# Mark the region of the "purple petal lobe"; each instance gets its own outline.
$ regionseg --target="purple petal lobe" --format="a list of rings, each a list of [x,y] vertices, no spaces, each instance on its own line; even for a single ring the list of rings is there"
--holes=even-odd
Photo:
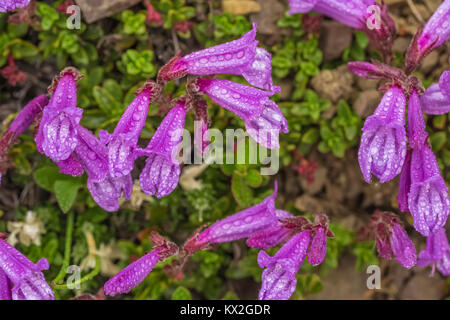
[[[117,211],[119,208],[118,200],[121,196],[123,192],[126,199],[129,200],[132,192],[133,184],[132,179],[130,174],[123,176],[115,178],[112,177],[108,174],[104,180],[100,181],[94,181],[88,178],[87,186],[93,198],[100,207],[107,211],[112,212]]]
[[[424,94],[420,99],[421,104],[423,112],[427,114],[431,114],[436,115],[445,114],[450,112],[450,71],[445,71],[442,75],[440,79],[439,83],[434,83],[426,90]]]
[[[252,85],[266,90],[271,91],[274,89],[273,84],[271,72],[272,71],[271,60],[271,55],[265,49],[261,48],[256,48],[255,60],[253,62],[242,74],[245,79]]]

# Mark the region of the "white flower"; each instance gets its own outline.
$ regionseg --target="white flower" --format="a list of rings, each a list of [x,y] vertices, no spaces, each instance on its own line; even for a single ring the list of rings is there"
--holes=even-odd
[[[27,246],[28,246],[32,243],[40,247],[41,242],[40,240],[41,234],[45,234],[45,229],[43,224],[41,220],[37,217],[35,212],[31,211],[28,211],[25,218],[25,221],[12,221],[8,222],[7,227],[10,234],[7,240],[13,246],[19,242]]]

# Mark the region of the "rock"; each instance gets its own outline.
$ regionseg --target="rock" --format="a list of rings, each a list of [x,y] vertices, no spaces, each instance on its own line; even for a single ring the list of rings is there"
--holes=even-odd
[[[229,12],[235,15],[245,15],[250,13],[259,12],[261,9],[261,5],[253,0],[222,0],[222,7],[224,12]]]
[[[362,92],[353,104],[353,108],[358,115],[365,118],[371,115],[374,111],[379,103],[382,96],[381,92],[371,89],[373,90],[367,90]]]
[[[106,17],[108,17],[120,12],[141,2],[141,0],[75,0],[76,4],[80,6],[84,19],[87,23],[91,23]]]
[[[323,51],[323,57],[324,61],[330,61],[335,59],[341,57],[343,51],[351,45],[352,41],[353,31],[351,28],[344,25],[336,21],[332,20],[324,20],[322,23],[319,44],[320,49]]]
[[[399,298],[403,300],[421,300],[425,299],[430,300],[438,300],[444,298],[445,286],[445,280],[440,277],[441,276],[436,275],[433,277],[429,277],[430,270],[429,268],[418,271],[416,271],[413,276],[408,282],[402,291]]]
[[[277,21],[283,17],[286,9],[284,5],[279,2],[279,0],[257,0],[261,10],[257,13],[251,15],[251,21],[258,24],[258,34],[273,35],[282,33],[283,29],[277,26]]]
[[[293,84],[292,80],[284,80],[278,85],[281,87],[280,98],[283,100],[288,100],[290,99],[293,88]]]
[[[310,195],[314,195],[320,192],[323,188],[325,184],[327,178],[327,174],[328,170],[324,167],[319,167],[314,173],[314,180],[312,183],[308,183],[307,179],[306,178],[301,176],[299,179],[300,180],[300,184],[304,192]]]
[[[439,60],[439,54],[437,51],[433,51],[425,57],[421,64],[419,68],[420,71],[426,74],[433,70],[434,67],[438,64]]]
[[[379,85],[379,80],[375,79],[367,79],[359,77],[358,76],[356,81],[358,86],[361,90],[366,90],[377,89]]]
[[[404,54],[402,53],[406,53],[407,50],[411,41],[411,37],[398,37],[394,42],[393,47],[393,51],[395,51]]]
[[[346,65],[343,65],[338,68],[334,70],[323,70],[311,80],[311,84],[315,91],[322,97],[328,99],[332,102],[336,102],[341,99],[347,100],[353,93],[353,88],[354,78],[352,73],[348,69]]]
[[[309,195],[305,194],[302,195],[295,200],[295,208],[301,211],[306,212],[314,213],[327,212],[327,206],[320,200]]]

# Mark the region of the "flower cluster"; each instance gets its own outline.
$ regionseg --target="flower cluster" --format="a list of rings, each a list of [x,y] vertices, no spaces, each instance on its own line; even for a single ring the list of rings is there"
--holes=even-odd
[[[186,242],[180,251],[176,245],[165,240],[159,236],[155,239],[155,235],[152,236],[152,241],[156,246],[154,250],[127,267],[111,279],[105,285],[105,292],[110,295],[118,293],[125,293],[142,282],[156,264],[170,256],[179,254],[181,262],[176,260],[175,266],[183,266],[187,258],[199,250],[211,249],[212,245],[244,239],[249,247],[263,249],[268,249],[278,245],[284,243],[280,250],[272,257],[262,250],[258,256],[258,265],[264,269],[262,277],[262,285],[259,295],[259,299],[264,300],[277,299],[288,300],[296,288],[296,275],[306,256],[311,265],[315,266],[321,264],[325,258],[327,246],[327,237],[334,237],[328,226],[328,217],[323,214],[316,215],[313,223],[303,216],[295,216],[288,212],[275,209],[275,200],[277,193],[277,184],[274,193],[256,205],[217,221],[204,230],[198,229]],[[181,270],[171,271],[175,274],[179,274]]]
[[[391,212],[385,212],[377,210],[372,216],[366,231],[368,239],[375,239],[379,256],[385,259],[389,260],[393,257],[404,267],[409,269],[416,265],[417,259],[416,249],[413,242],[409,238],[399,217]]]
[[[0,234],[0,300],[54,300],[54,294],[45,279],[42,270],[46,270],[50,267],[48,261],[44,258],[40,260],[35,264],[32,262],[16,249],[4,240],[4,235]]]
[[[169,195],[178,185],[181,169],[178,155],[187,113],[192,109],[195,113],[196,119],[201,122],[201,142],[196,141],[197,148],[203,156],[209,143],[207,131],[210,121],[207,114],[207,103],[201,96],[207,94],[214,101],[243,119],[249,135],[266,148],[279,148],[278,138],[280,131],[288,133],[287,122],[276,104],[268,98],[281,90],[273,85],[271,74],[271,56],[265,49],[257,47],[256,34],[256,23],[251,30],[239,39],[180,57],[178,54],[160,69],[156,82],[149,80],[135,93],[136,97],[126,109],[112,133],[103,130],[99,130],[99,138],[79,124],[84,110],[77,107],[77,92],[76,83],[82,77],[76,69],[71,67],[64,69],[54,80],[48,91],[53,95],[48,103],[39,101],[38,106],[45,104],[35,140],[38,151],[47,156],[59,166],[60,172],[75,176],[81,176],[85,170],[88,177],[87,186],[94,200],[106,211],[115,211],[119,209],[118,199],[123,195],[129,200],[132,192],[132,184],[131,172],[138,157],[145,156],[146,162],[139,179],[141,188],[147,195],[155,195],[159,198]],[[208,78],[193,77],[187,82],[187,94],[164,104],[169,110],[146,147],[140,148],[137,141],[146,122],[149,106],[154,101],[163,102],[162,92],[166,82],[189,75],[208,76]],[[226,73],[243,76],[249,83],[264,90],[226,80],[213,79],[209,76]],[[25,129],[31,123],[23,123]]]
[[[383,183],[391,180],[400,174],[398,200],[400,211],[410,212],[413,218],[415,230],[428,237],[432,236],[445,226],[450,210],[450,200],[447,187],[439,169],[436,159],[427,141],[426,125],[423,112],[431,114],[444,114],[450,111],[450,71],[443,72],[439,83],[434,84],[426,91],[421,87],[420,80],[411,74],[426,54],[450,38],[447,18],[450,11],[450,1],[445,1],[430,19],[423,30],[419,30],[416,36],[412,41],[408,51],[404,70],[380,63],[352,62],[348,64],[349,69],[360,77],[385,80],[386,84],[382,89],[387,90],[373,115],[367,118],[364,126],[359,153],[359,162],[365,180],[370,183],[372,173]],[[405,129],[405,117],[407,121],[407,133]],[[408,105],[406,118],[406,104]]]
[[[381,7],[377,4],[376,0],[349,0],[345,1],[335,0],[289,0],[290,9],[289,14],[302,13],[306,13],[311,11],[315,11],[332,18],[348,26],[365,32],[369,38],[373,46],[381,52],[385,61],[390,62],[392,59],[392,48],[395,38],[396,31],[394,20],[388,15],[387,6],[384,2]]]

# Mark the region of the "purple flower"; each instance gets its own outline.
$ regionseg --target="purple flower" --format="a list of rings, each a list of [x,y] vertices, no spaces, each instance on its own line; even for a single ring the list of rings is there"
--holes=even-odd
[[[261,268],[267,268],[263,271],[262,278],[262,286],[259,293],[259,300],[288,300],[295,290],[297,281],[296,274],[300,268],[307,253],[310,241],[311,233],[309,229],[294,236],[271,258],[266,252],[262,251],[258,254],[258,263]]]
[[[45,258],[40,260],[35,264],[28,259],[11,245],[4,240],[0,239],[0,284],[2,284],[0,291],[0,295],[7,298],[10,297],[14,300],[54,300],[54,294],[47,283],[42,272],[40,271],[49,269],[48,261]],[[7,288],[11,288],[11,293],[7,292],[3,286],[4,283],[6,283]]]
[[[358,157],[360,166],[365,180],[370,183],[372,174],[379,178],[381,183],[391,180],[401,172],[406,153],[406,144],[405,119],[404,119],[406,100],[402,90],[398,86],[394,86],[387,91],[378,107],[373,115],[367,118],[364,125]]]
[[[197,238],[197,244],[218,243],[227,242],[245,238],[250,238],[267,230],[278,223],[275,208],[275,200],[277,193],[277,186],[275,183],[275,190],[273,194],[258,204],[220,220],[216,222],[199,234]]]
[[[424,52],[422,55],[423,57],[427,53],[440,46],[445,42],[450,39],[450,0],[445,0],[438,8],[431,17],[426,24],[419,37],[417,43],[419,51]]]
[[[358,29],[365,29],[366,20],[369,17],[368,6],[376,4],[375,0],[349,0],[345,1],[333,0],[289,0],[290,9],[288,14],[302,13],[306,13],[311,11],[315,11],[332,18],[351,27]]]
[[[311,265],[315,266],[321,264],[325,259],[327,248],[327,231],[325,227],[319,226],[313,235],[312,239],[309,253],[308,254],[308,261]]]
[[[431,234],[427,238],[426,249],[420,252],[418,261],[417,265],[421,267],[432,265],[432,271],[430,276],[434,276],[435,265],[441,273],[445,276],[450,276],[450,246],[447,239],[446,232],[444,228],[439,228],[436,232]]]
[[[29,4],[30,0],[2,0],[0,4],[0,12],[5,12],[13,10],[27,6]]]
[[[185,123],[186,111],[185,100],[180,100],[177,105],[170,110],[157,129],[151,140],[145,149],[141,151],[147,158],[145,166],[140,175],[140,185],[143,191],[149,195],[155,195],[159,198],[166,196],[172,192],[177,186],[181,169],[177,157]]]
[[[415,247],[413,243],[409,238],[406,232],[399,224],[394,222],[391,227],[391,233],[389,239],[392,252],[395,258],[403,267],[408,268],[412,268],[416,263],[416,251]]]
[[[419,149],[424,145],[428,135],[425,130],[426,126],[424,117],[422,111],[418,94],[414,88],[409,98],[408,111],[408,131],[409,145],[414,149]]]
[[[130,174],[116,178],[111,177],[108,169],[107,148],[88,130],[80,126],[78,128],[78,144],[74,151],[75,158],[74,161],[78,161],[82,167],[86,172],[88,176],[87,186],[93,198],[99,206],[108,211],[117,211],[119,208],[118,200],[123,192],[127,200],[129,200],[132,192],[132,179]]]
[[[421,148],[412,150],[411,165],[411,189],[408,195],[408,206],[414,221],[414,226],[418,232],[425,236],[432,234],[445,225],[449,213],[450,201],[448,193],[448,189],[442,177],[435,157],[432,151],[428,145],[424,144]]]
[[[3,164],[8,162],[8,154],[9,150],[16,141],[20,134],[22,134],[33,122],[36,118],[42,111],[44,107],[48,104],[48,100],[47,96],[43,94],[37,97],[32,100],[19,112],[17,116],[6,131],[2,136],[0,140],[0,162],[4,171],[8,166]],[[0,180],[1,178],[1,172],[0,174]]]
[[[100,137],[103,144],[108,144],[108,158],[109,172],[112,177],[120,177],[128,175],[133,170],[134,162],[138,156],[136,149],[138,148],[137,144],[140,134],[145,123],[151,98],[157,88],[154,83],[149,82],[138,92],[136,97],[127,108],[118,123],[114,131],[111,135],[104,131],[100,131]]]
[[[115,178],[112,177],[108,174],[104,180],[100,181],[95,181],[88,179],[87,186],[93,198],[100,207],[107,211],[112,212],[117,211],[119,208],[118,200],[121,196],[123,192],[126,199],[129,201],[133,190],[133,183],[132,178],[130,174],[123,176]]]
[[[272,59],[269,52],[262,48],[256,48],[255,59],[252,64],[248,66],[242,74],[242,75],[251,85],[267,90],[271,91],[278,90],[273,85],[272,77],[271,73],[272,69],[271,63]]]
[[[422,109],[424,113],[436,115],[444,114],[450,112],[450,71],[445,71],[441,76],[439,82],[433,84],[426,90],[424,94],[420,99],[422,105]]]
[[[268,249],[273,247],[287,240],[296,231],[283,227],[283,223],[280,221],[294,216],[290,213],[283,210],[275,210],[276,213],[277,223],[271,226],[260,232],[254,234],[247,239],[246,243],[250,248]]]
[[[43,153],[55,162],[67,159],[71,155],[78,143],[77,136],[77,129],[82,116],[83,110],[76,107],[77,102],[76,89],[76,82],[79,78],[77,71],[72,68],[66,68],[61,72],[60,76],[56,78],[53,84],[56,88],[47,107],[44,109],[38,132],[35,138],[36,144],[39,152]]]
[[[161,249],[157,248],[129,265],[105,283],[104,290],[107,295],[113,296],[117,294],[127,293],[133,288],[140,284],[147,276],[158,262],[163,260],[159,253],[160,253]]]
[[[274,94],[274,93],[239,84],[232,81],[219,79],[198,79],[197,83],[199,90],[205,93],[215,102],[224,108],[232,112],[244,120],[246,129],[250,136],[263,146],[270,149],[279,148],[279,131],[288,132],[287,122],[276,104],[268,98]]]
[[[152,232],[150,235],[150,240],[153,244],[155,246],[153,250],[126,267],[105,283],[104,288],[105,293],[112,296],[123,293],[127,293],[142,282],[152,270],[158,262],[163,261],[166,259],[179,253],[179,247],[174,243],[167,240],[156,232]]]
[[[400,175],[399,184],[399,189],[397,198],[399,210],[403,212],[409,212],[408,203],[408,195],[410,191],[411,185],[411,151],[407,151],[403,167]]]
[[[390,260],[392,256],[405,268],[412,268],[416,263],[416,250],[413,242],[409,239],[408,235],[401,225],[401,222],[398,216],[390,212],[384,212],[377,210],[372,216],[370,224],[371,230],[375,231],[375,237],[379,256],[387,260]]]

